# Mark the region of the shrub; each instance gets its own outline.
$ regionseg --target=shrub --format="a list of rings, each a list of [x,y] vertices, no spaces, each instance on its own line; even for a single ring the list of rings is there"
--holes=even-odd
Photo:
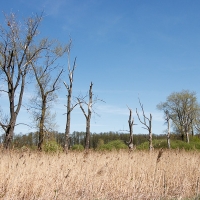
[[[84,149],[83,145],[79,144],[75,144],[72,148],[72,150],[74,150],[83,151]]]
[[[97,148],[98,148],[103,145],[104,145],[104,140],[102,139],[98,139]]]
[[[171,144],[171,148],[174,149],[180,149],[191,150],[195,149],[195,145],[191,143],[189,143],[189,144],[184,141],[178,140],[174,141],[172,141]]]
[[[145,150],[149,149],[149,142],[145,142],[143,143],[142,143],[136,147],[138,150]]]
[[[193,140],[192,138],[189,144],[184,141],[178,140],[172,140],[170,141],[171,147],[171,149],[179,149],[192,150],[199,149],[200,151],[200,142],[199,138],[194,138]],[[167,144],[167,140],[153,140],[153,141],[154,150],[155,149],[166,148],[164,149],[168,148]],[[138,150],[148,150],[149,146],[149,142],[148,141],[143,143],[138,146],[137,147]]]
[[[110,142],[109,142],[106,144],[104,144],[98,147],[98,150],[106,150],[110,151],[115,150],[126,149],[128,148],[126,144],[123,144],[125,143],[121,140],[115,140]]]
[[[154,141],[153,139],[153,145],[154,149],[167,148],[168,148],[167,143],[167,141],[165,140],[159,140],[155,139]],[[137,146],[137,149],[140,150],[148,150],[149,148],[149,142],[147,141]]]
[[[43,148],[44,151],[48,153],[53,153],[57,152],[62,151],[62,147],[54,140],[50,140],[50,141],[45,142]]]

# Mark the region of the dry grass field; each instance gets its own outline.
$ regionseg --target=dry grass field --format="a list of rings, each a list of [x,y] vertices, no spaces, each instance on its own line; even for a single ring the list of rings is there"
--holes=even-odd
[[[164,199],[200,199],[197,197],[200,190],[200,152],[170,151],[165,150],[162,154],[157,151],[151,153],[142,151],[137,151],[129,153],[125,151],[115,152],[90,152],[86,154],[82,152],[71,152],[67,155],[62,153],[54,155],[50,154],[27,152],[20,152],[0,153],[0,199],[11,200],[11,199],[46,200],[54,199],[65,200],[85,199],[94,200],[102,200],[121,199],[125,200],[138,199]]]

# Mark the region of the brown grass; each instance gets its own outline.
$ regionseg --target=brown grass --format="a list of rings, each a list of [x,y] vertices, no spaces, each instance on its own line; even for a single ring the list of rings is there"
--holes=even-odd
[[[30,200],[35,199],[42,199],[47,200],[54,199],[65,200],[83,199],[100,200],[121,199],[125,200],[138,199],[184,199],[197,196],[200,190],[199,186],[200,168],[200,153],[196,152],[174,151],[165,151],[161,152],[155,151],[151,153],[139,151],[129,153],[124,151],[118,152],[108,152],[104,153],[96,152],[83,153],[71,152],[67,155],[63,154],[50,155],[41,153],[20,152],[4,153],[0,153],[0,199],[10,200],[13,199],[26,199]]]

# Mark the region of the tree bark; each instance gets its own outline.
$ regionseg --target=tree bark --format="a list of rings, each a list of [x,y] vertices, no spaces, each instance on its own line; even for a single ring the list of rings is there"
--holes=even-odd
[[[87,104],[88,106],[88,111],[87,115],[83,107],[79,98],[77,98],[78,101],[81,109],[86,119],[86,130],[85,145],[85,149],[86,151],[89,150],[90,144],[90,125],[92,110],[93,101],[92,96],[93,98],[92,88],[93,84],[91,81],[89,92],[89,103]]]
[[[132,110],[129,108],[128,108],[130,112],[129,117],[128,123],[129,125],[129,142],[127,142],[129,149],[131,152],[133,149],[133,145],[134,147],[133,142],[133,131],[134,119],[132,119]]]
[[[64,151],[67,155],[69,149],[70,143],[70,133],[71,117],[71,113],[74,108],[77,104],[73,106],[71,104],[72,93],[73,85],[73,76],[76,65],[76,58],[75,58],[72,70],[70,68],[70,51],[71,43],[69,44],[68,57],[68,70],[69,74],[68,74],[70,85],[69,83],[69,87],[64,81],[65,88],[66,87],[68,92],[67,101],[67,118],[65,132],[65,140]]]
[[[153,150],[152,135],[152,117],[151,113],[149,118],[145,115],[143,106],[140,101],[140,98],[139,100],[140,106],[142,109],[143,117],[143,121],[141,120],[139,115],[137,111],[137,107],[136,110],[136,111],[139,121],[146,127],[142,127],[147,130],[148,130],[149,134],[149,139],[148,137],[149,145],[149,150],[151,151]],[[147,124],[147,120],[149,123],[150,124]]]
[[[16,122],[16,118],[15,117],[11,117],[10,122],[5,134],[4,147],[6,149],[11,149],[12,147],[12,143],[14,131],[15,126]]]
[[[165,112],[166,118],[165,118],[167,122],[168,127],[167,132],[167,141],[168,149],[172,148],[171,147],[170,140],[170,118],[168,110],[163,111]]]
[[[89,150],[90,146],[90,124],[91,114],[89,117],[89,114],[86,120],[86,134],[85,145],[85,149],[88,150]]]
[[[39,135],[38,150],[41,151],[42,151],[42,147],[44,140],[45,135],[44,128],[45,119],[46,113],[46,97],[47,96],[43,97],[42,110],[39,123]]]
[[[16,120],[22,104],[22,99],[24,91],[25,81],[26,73],[24,74],[22,73],[18,74],[18,80],[22,79],[21,82],[20,94],[18,98],[18,103],[15,110],[15,89],[13,86],[13,82],[11,80],[11,76],[10,71],[11,66],[8,66],[8,76],[10,80],[9,82],[8,80],[8,94],[10,106],[10,120],[6,130],[5,133],[4,147],[5,149],[9,149],[12,147],[12,143],[11,145],[13,139],[14,131],[16,123]]]
[[[187,143],[191,142],[190,141],[189,136],[189,132],[187,130],[186,135]]]
[[[168,149],[172,148],[171,147],[170,138],[170,123],[169,118],[167,122],[168,122],[168,128],[167,139]]]
[[[69,136],[70,132],[71,116],[71,100],[72,88],[72,84],[70,84],[70,88],[68,89],[68,93],[67,108],[67,119],[65,133],[65,144],[64,149],[65,153],[68,153],[69,145]]]
[[[189,128],[190,130],[189,126],[190,128],[189,124],[186,124],[185,127],[186,140],[188,144],[190,142],[189,135]]]
[[[150,113],[149,127],[149,150],[152,151],[153,149],[152,136],[152,116]]]
[[[91,81],[89,92],[89,97],[88,110],[88,114],[86,118],[86,137],[85,146],[85,150],[89,150],[90,144],[90,125],[92,110],[92,98],[93,94],[92,93],[92,88],[93,84]]]

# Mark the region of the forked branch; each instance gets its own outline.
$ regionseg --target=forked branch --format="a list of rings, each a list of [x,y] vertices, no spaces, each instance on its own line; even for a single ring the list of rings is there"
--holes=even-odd
[[[142,110],[143,120],[143,122],[141,119],[137,110],[137,109],[136,107],[136,112],[139,120],[141,123],[142,124],[145,126],[141,128],[143,128],[147,130],[148,130],[149,134],[149,140],[148,138],[149,142],[149,149],[150,151],[153,150],[152,137],[152,116],[150,112],[150,117],[148,117],[150,118],[146,117],[143,106],[141,103],[140,99],[139,98],[139,103]]]

